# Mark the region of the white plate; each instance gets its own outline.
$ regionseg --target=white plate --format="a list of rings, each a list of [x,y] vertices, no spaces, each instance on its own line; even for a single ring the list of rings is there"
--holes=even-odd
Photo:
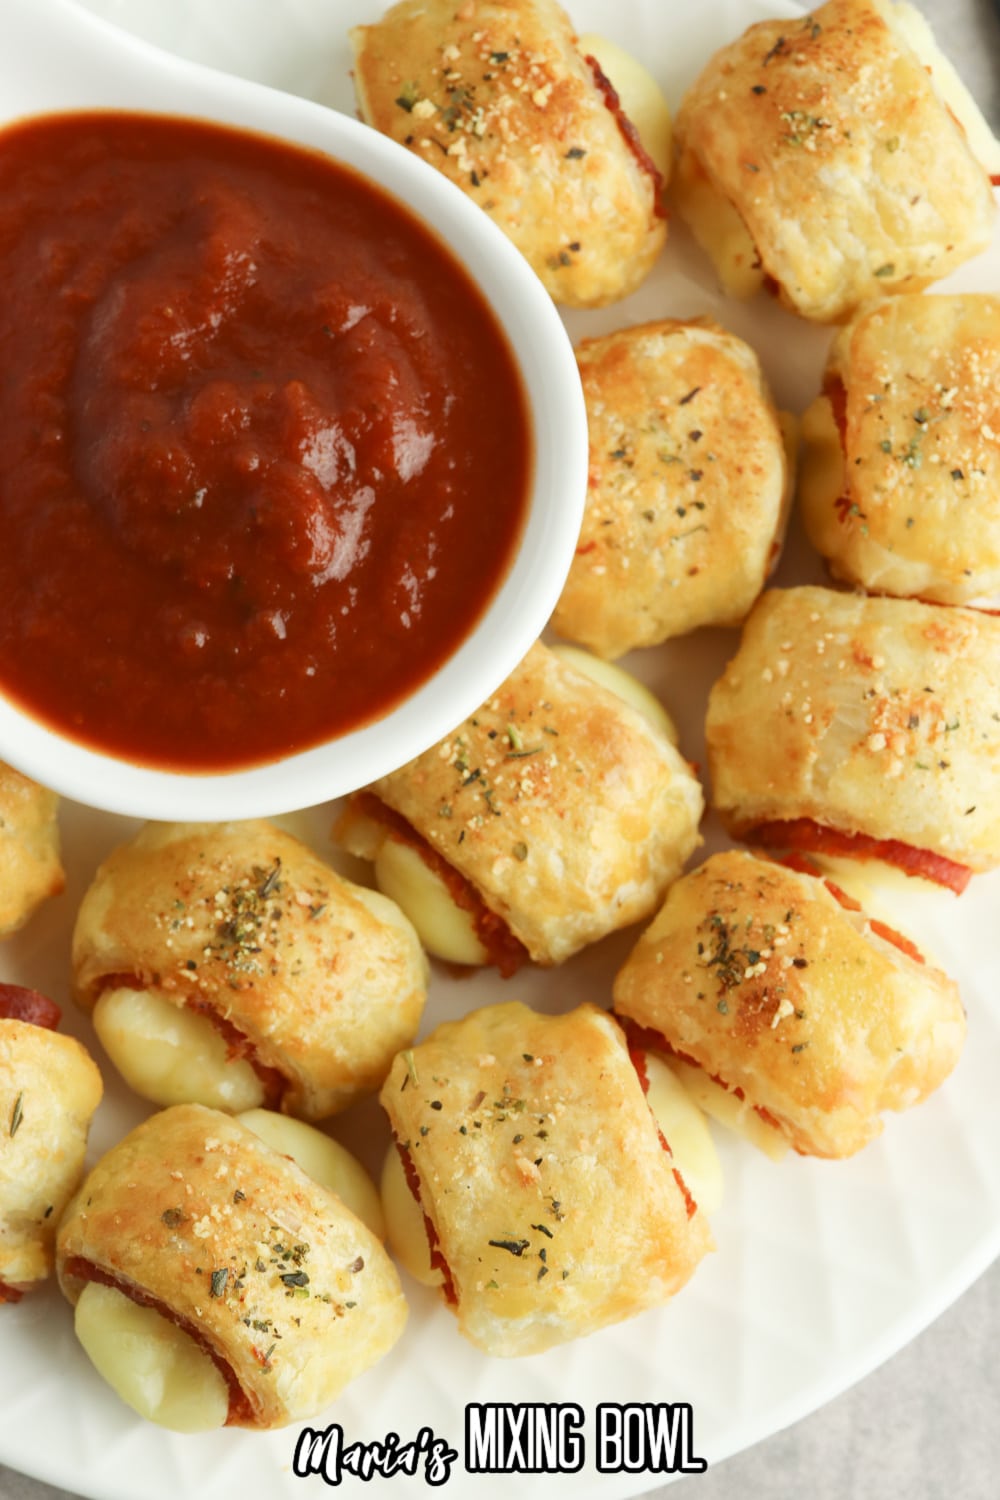
[[[888,1122],[884,1137],[846,1164],[792,1159],[777,1167],[737,1142],[720,1140],[728,1193],[714,1224],[718,1248],[672,1306],[547,1355],[511,1362],[487,1360],[458,1337],[453,1320],[431,1294],[407,1281],[412,1316],[401,1346],[315,1423],[339,1422],[348,1442],[415,1435],[425,1425],[460,1452],[449,1493],[507,1499],[511,1479],[463,1473],[465,1402],[578,1402],[591,1440],[598,1401],[688,1402],[693,1406],[695,1451],[711,1463],[768,1435],[830,1399],[908,1341],[972,1281],[1000,1250],[1000,1100],[994,1060],[1000,1055],[1000,967],[993,931],[1000,904],[1000,874],[975,880],[959,904],[948,893],[908,892],[906,925],[960,982],[969,1017],[969,1044],[956,1074],[927,1105]],[[4,1311],[0,1387],[0,1462],[101,1500],[174,1500],[178,1493],[277,1500],[303,1493],[290,1469],[296,1430],[260,1436],[236,1431],[179,1439],[132,1418],[94,1375],[73,1337],[69,1311],[52,1288]],[[90,7],[190,56],[353,110],[345,28],[376,16],[381,6],[361,0],[86,0]],[[628,303],[567,319],[574,338],[659,315],[714,312],[757,347],[781,403],[800,411],[815,392],[828,338],[762,299],[749,307],[722,303],[704,266],[675,224],[667,254],[649,282]],[[650,0],[571,0],[580,30],[602,30],[646,60],[673,103],[712,50],[764,15],[795,11],[785,0],[700,0],[696,8]],[[68,942],[75,908],[99,858],[128,833],[129,823],[69,807],[63,819],[70,888],[2,951],[2,976],[44,989],[64,1004],[66,1028],[98,1045],[67,999]],[[551,974],[530,972],[505,985],[490,975],[459,982],[435,975],[429,1024],[502,996],[560,1010],[587,998],[603,1003],[633,935],[620,935]],[[733,632],[703,632],[630,661],[678,715],[686,754],[702,761],[705,693],[736,644]],[[623,1500],[663,1481],[655,1474],[598,1475],[591,1462],[574,1478],[519,1477],[518,1495]],[[108,1071],[108,1096],[95,1124],[92,1155],[106,1148],[147,1111]],[[337,1130],[376,1163],[386,1140],[377,1109],[366,1106]],[[962,289],[1000,287],[1000,236],[989,252],[950,281]],[[820,581],[822,573],[800,538],[792,537],[780,581]],[[328,808],[289,821],[326,853]],[[427,1493],[423,1477],[393,1477],[393,1495]],[[348,1475],[343,1494],[369,1493]],[[723,842],[710,822],[708,848]]]

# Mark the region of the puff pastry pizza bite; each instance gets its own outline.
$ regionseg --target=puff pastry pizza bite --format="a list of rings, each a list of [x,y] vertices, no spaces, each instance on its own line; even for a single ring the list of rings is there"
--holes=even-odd
[[[488,1354],[504,1356],[535,1353],[661,1304],[684,1285],[711,1244],[711,1235],[660,1134],[618,1025],[591,1004],[557,1018],[537,1014],[517,1002],[480,1009],[459,1021],[441,1025],[424,1043],[397,1058],[381,1096],[425,1222],[428,1239],[461,1331]]]
[[[876,592],[1000,610],[1000,297],[986,294],[901,296],[865,308],[835,339],[827,366],[823,392],[804,415],[800,498],[809,539],[829,561],[833,575]]]
[[[404,906],[431,952],[458,963],[494,963],[507,975],[529,958],[541,964],[557,964],[591,942],[648,914],[700,841],[698,825],[704,805],[700,784],[665,733],[643,713],[538,643],[495,694],[446,739],[351,800],[334,833],[351,852],[376,861],[376,879]]]
[[[146,1120],[102,1158],[85,1180],[59,1227],[56,1266],[62,1290],[74,1306],[78,1336],[100,1372],[138,1413],[175,1430],[192,1431],[223,1425],[268,1429],[311,1416],[329,1404],[348,1383],[383,1357],[401,1335],[407,1312],[395,1270],[377,1237],[337,1197],[238,1120],[198,1105],[179,1105]]]
[[[881,923],[870,921],[854,901],[825,880],[739,850],[716,855],[671,887],[664,905],[614,981],[614,1008],[650,1045],[660,1046],[680,1062],[682,1074],[701,1073],[708,1110],[737,1128],[751,1111],[756,1117],[756,1143],[769,1130],[801,1154],[838,1158],[854,1154],[882,1130],[881,1111],[906,1109],[936,1090],[957,1063],[965,1035],[965,1020],[956,985],[925,961],[910,941]]]
[[[988,172],[997,171],[992,140],[975,106],[933,44],[929,30],[910,6],[889,0],[831,0],[800,20],[785,19],[759,23],[713,58],[683,100],[674,124],[679,156],[674,182],[677,207],[714,263],[724,288],[732,295],[750,295],[766,282],[799,315],[825,322],[843,319],[865,300],[900,290],[918,291],[988,245],[996,212]],[[970,121],[971,139],[957,115]]]
[[[45,1279],[52,1271],[56,1225],[82,1174],[90,1121],[104,1093],[100,1074],[85,1047],[74,1038],[57,1033],[60,1009],[46,997],[17,985],[0,984],[0,1303],[15,1302]]]
[[[557,303],[595,307],[629,294],[649,272],[666,238],[666,222],[660,203],[661,179],[599,67],[578,50],[571,20],[554,0],[480,0],[466,6],[450,0],[401,0],[377,24],[352,30],[355,86],[363,119],[442,171],[488,213],[524,255]]]
[[[396,1051],[415,1036],[426,996],[427,964],[415,932],[388,898],[345,881],[298,840],[263,821],[215,824],[150,824],[103,862],[82,904],[72,940],[75,996],[93,1016],[102,1044],[133,1089],[160,1104],[195,1102],[236,1111],[263,1105],[308,1119],[325,1118],[381,1084]]]
[[[975,611],[803,587],[765,593],[746,622],[739,649],[710,694],[706,733],[713,799],[729,832],[752,843],[879,860],[961,892],[971,875],[1000,865],[1000,619]]]
[[[556,631],[608,658],[708,625],[735,625],[744,618],[779,558],[791,492],[791,474],[781,424],[751,347],[707,317],[690,321],[661,320],[585,341],[577,352],[588,415],[589,481],[587,504],[578,546],[552,622]]]
[[[61,862],[57,815],[58,797],[4,763],[0,762],[0,939],[18,929],[45,899],[62,891],[65,881]]]

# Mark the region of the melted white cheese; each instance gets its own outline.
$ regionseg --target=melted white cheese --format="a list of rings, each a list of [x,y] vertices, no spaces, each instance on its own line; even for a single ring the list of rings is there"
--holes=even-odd
[[[974,100],[949,60],[940,49],[928,22],[914,6],[901,0],[882,7],[887,19],[900,38],[906,42],[929,72],[934,89],[964,130],[971,151],[991,176],[1000,174],[1000,145]]]
[[[753,296],[762,288],[764,276],[755,244],[742,218],[732,203],[717,190],[688,152],[680,156],[674,179],[674,194],[680,214],[697,242],[710,258],[724,292],[737,299],[744,300]]]
[[[397,1260],[414,1279],[426,1286],[439,1286],[444,1279],[440,1269],[432,1268],[423,1212],[408,1184],[398,1149],[393,1143],[387,1152],[383,1165],[380,1187],[389,1248]]]
[[[593,57],[618,94],[622,109],[635,127],[644,148],[666,183],[669,177],[672,163],[672,129],[669,108],[662,92],[649,71],[633,56],[615,43],[597,34],[588,33],[578,37],[577,46],[584,55]]]
[[[717,1151],[704,1115],[689,1092],[664,1060],[648,1051],[644,1056],[648,1085],[647,1100],[661,1131],[669,1146],[676,1166],[700,1210],[710,1216],[720,1207],[723,1194],[723,1174]]]
[[[676,747],[679,739],[677,728],[666,709],[656,696],[631,673],[576,646],[557,644],[550,648],[553,653],[579,672],[625,701],[641,713]]]
[[[781,1160],[789,1151],[789,1142],[782,1132],[762,1119],[748,1102],[714,1081],[702,1068],[671,1058],[671,1068],[697,1105],[714,1120],[743,1137],[773,1160]]]
[[[385,1239],[385,1225],[379,1196],[371,1179],[362,1165],[346,1148],[319,1129],[302,1121],[268,1110],[255,1108],[238,1115],[239,1120],[272,1149],[290,1158],[312,1179],[328,1189],[380,1239]]]
[[[376,855],[374,865],[376,883],[384,894],[394,900],[415,928],[422,943],[429,953],[447,962],[477,966],[489,963],[489,956],[477,935],[469,912],[456,905],[445,883],[427,864],[416,850],[389,834],[384,839]]]
[[[190,1336],[152,1308],[140,1306],[116,1288],[92,1282],[84,1287],[74,1313],[76,1335],[97,1371],[129,1407],[148,1420],[173,1431],[191,1433],[212,1430],[225,1424],[230,1399],[225,1379],[210,1358]]]
[[[831,402],[826,396],[819,396],[804,412],[801,424],[801,438],[799,488],[800,501],[817,517],[817,530],[822,522],[828,520],[829,513],[846,490],[843,447]]]
[[[97,1002],[93,1016],[96,1031],[112,1062],[135,1092],[161,1106],[195,1102],[233,1113],[263,1104],[265,1088],[248,1060],[228,1057],[225,1039],[206,1016],[173,1002],[165,993],[153,989],[141,991],[125,987],[106,991]]]

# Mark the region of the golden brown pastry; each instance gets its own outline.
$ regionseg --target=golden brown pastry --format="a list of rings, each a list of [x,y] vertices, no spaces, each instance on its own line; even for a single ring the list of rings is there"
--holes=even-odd
[[[445,1273],[445,1292],[465,1335],[489,1354],[506,1356],[535,1353],[660,1304],[681,1288],[711,1245],[710,1232],[671,1162],[617,1024],[591,1004],[557,1017],[538,1015],[517,1002],[485,1008],[438,1028],[424,1043],[397,1058],[381,1096]]]
[[[808,849],[880,859],[961,891],[971,874],[1000,863],[1000,620],[974,611],[900,600],[840,594],[823,588],[802,587],[765,593],[746,622],[739,650],[710,694],[706,733],[714,802],[731,834],[773,847]]]
[[[400,1336],[407,1313],[396,1273],[377,1238],[329,1191],[231,1117],[196,1105],[181,1105],[152,1116],[106,1154],[88,1176],[59,1226],[57,1272],[66,1297],[81,1308],[89,1352],[99,1314],[115,1320],[123,1300],[152,1315],[149,1336],[206,1369],[196,1379],[210,1407],[219,1389],[224,1399],[215,1414],[228,1425],[266,1429],[309,1417],[328,1405],[346,1384],[383,1357]],[[112,1357],[142,1363],[142,1336],[135,1334],[136,1346]],[[128,1390],[130,1372],[119,1367],[111,1371]]]
[[[19,986],[0,984],[0,1303],[18,1301],[22,1294],[32,1290],[51,1273],[56,1228],[62,1212],[81,1177],[90,1121],[103,1095],[101,1076],[85,1048],[74,1038],[57,1033],[60,1011],[49,999]]]
[[[494,961],[509,973],[528,956],[540,964],[557,964],[587,944],[650,913],[700,841],[697,829],[703,805],[700,784],[671,742],[641,712],[585,676],[538,643],[492,698],[446,739],[352,800],[336,834],[354,854],[377,859],[387,843],[408,843],[467,911],[485,951],[479,961]]]
[[[867,307],[836,337],[827,366],[823,392],[803,417],[804,448],[800,492],[804,520],[812,543],[829,561],[834,575],[873,591],[952,604],[1000,609],[1000,295],[902,296]]]
[[[107,1050],[135,1090],[163,1104],[193,1100],[235,1111],[264,1104],[312,1120],[331,1115],[382,1082],[395,1052],[415,1036],[426,995],[427,965],[415,933],[392,901],[342,879],[298,840],[263,821],[219,824],[150,824],[103,863],[81,906],[73,938],[73,967],[77,999],[90,1011]]]
[[[60,856],[57,817],[58,797],[0,761],[0,938],[18,929],[45,899],[60,892],[65,882]]]
[[[590,451],[587,506],[578,546],[552,624],[561,635],[580,641],[606,659],[710,624],[735,625],[742,621],[779,558],[790,496],[791,478],[780,425],[758,361],[750,347],[707,317],[689,321],[661,320],[585,341],[577,351],[587,409]]]
[[[679,154],[675,183],[677,207],[713,260],[727,291],[744,296],[769,281],[787,305],[805,317],[822,321],[841,320],[867,299],[902,290],[917,292],[987,246],[996,213],[986,166],[977,158],[951,106],[957,103],[929,31],[910,7],[887,0],[832,0],[804,18],[762,22],[716,55],[687,93],[674,122]],[[960,87],[962,112],[972,103]]]
[[[924,961],[910,942],[881,923],[871,922],[852,900],[820,878],[737,850],[716,855],[672,886],[662,909],[614,981],[616,1014],[639,1027],[646,1042],[661,1038],[666,1048],[740,1096],[801,1154],[829,1157],[850,1156],[882,1131],[881,1111],[908,1109],[936,1089],[956,1065],[965,1035],[965,1019],[955,983]]]
[[[554,0],[475,0],[467,5],[448,0],[404,0],[390,9],[378,24],[353,29],[356,87],[362,118],[439,169],[481,206],[516,244],[556,301],[574,306],[597,306],[629,294],[649,272],[664,242],[667,227],[659,203],[660,180],[598,68],[578,51],[570,19]]]

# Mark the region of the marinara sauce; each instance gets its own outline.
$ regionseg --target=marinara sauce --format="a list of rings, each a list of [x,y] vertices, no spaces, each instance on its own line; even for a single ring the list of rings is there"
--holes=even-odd
[[[528,414],[512,354],[489,306],[440,242],[390,198],[324,156],[213,125],[167,118],[96,113],[31,120],[0,135],[0,689],[38,717],[77,739],[140,763],[187,769],[232,769],[306,748],[379,716],[433,672],[476,623],[506,572],[522,527],[532,458]]]

